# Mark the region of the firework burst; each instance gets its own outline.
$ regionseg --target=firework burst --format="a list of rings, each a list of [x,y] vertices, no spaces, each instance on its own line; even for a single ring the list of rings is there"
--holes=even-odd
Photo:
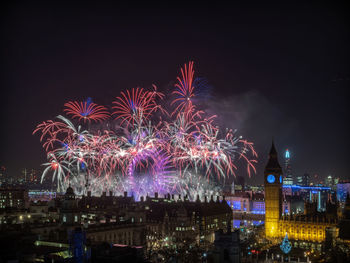
[[[100,106],[92,102],[90,98],[84,102],[71,101],[64,104],[65,108],[64,109],[64,113],[65,111],[67,115],[72,115],[72,118],[76,118],[80,120],[91,122],[91,121],[100,122],[104,121],[108,119],[110,115],[108,111],[104,106]]]
[[[198,110],[193,102],[195,93],[193,61],[181,68],[181,75],[177,80],[172,95],[177,97],[169,104],[176,106],[170,115],[159,103],[165,99],[165,95],[157,90],[154,84],[150,90],[138,88],[122,92],[113,102],[113,116],[117,125],[110,125],[117,128],[113,131],[107,123],[104,130],[91,129],[91,122],[104,123],[110,116],[106,107],[95,104],[89,100],[84,102],[67,102],[64,110],[74,121],[59,115],[56,119],[43,122],[37,126],[33,133],[41,133],[40,140],[47,152],[48,162],[44,164],[45,168],[42,177],[42,181],[50,172],[53,180],[58,181],[58,190],[63,191],[70,183],[80,195],[89,191],[96,195],[109,191],[119,194],[125,191],[132,192],[136,198],[152,192],[167,193],[186,193],[192,196],[196,193],[212,193],[217,192],[215,182],[235,175],[237,161],[241,160],[246,163],[248,176],[255,172],[256,154],[252,143],[245,140],[240,136],[236,136],[234,131],[230,130],[222,131],[214,125],[215,116],[205,117],[205,112]],[[76,120],[90,123],[84,129]]]

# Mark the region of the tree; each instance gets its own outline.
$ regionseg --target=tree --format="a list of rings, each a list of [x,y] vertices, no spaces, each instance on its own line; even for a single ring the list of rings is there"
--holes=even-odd
[[[288,254],[291,250],[292,246],[289,240],[288,241],[288,237],[287,232],[283,240],[281,245],[280,246],[281,250],[286,254]]]

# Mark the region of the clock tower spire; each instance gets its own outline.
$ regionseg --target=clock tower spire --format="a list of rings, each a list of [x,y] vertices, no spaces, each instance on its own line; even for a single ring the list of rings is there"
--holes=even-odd
[[[282,169],[278,161],[278,156],[273,140],[272,145],[270,150],[269,157],[264,173],[265,199],[265,231],[266,237],[271,239],[279,236],[279,222],[282,212]]]

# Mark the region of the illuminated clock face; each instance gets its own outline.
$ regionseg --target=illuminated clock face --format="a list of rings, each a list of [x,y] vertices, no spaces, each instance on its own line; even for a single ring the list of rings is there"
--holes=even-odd
[[[280,183],[282,183],[282,176],[280,174],[280,178],[278,179],[280,179]]]
[[[274,183],[275,181],[275,176],[271,174],[270,173],[267,177],[268,184],[269,183]]]

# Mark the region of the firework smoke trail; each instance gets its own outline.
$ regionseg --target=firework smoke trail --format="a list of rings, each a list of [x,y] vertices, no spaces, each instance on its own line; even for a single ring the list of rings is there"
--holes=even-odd
[[[106,107],[97,105],[90,100],[83,102],[69,102],[65,104],[64,112],[75,120],[76,125],[66,117],[59,115],[56,119],[43,122],[37,126],[33,133],[41,133],[40,140],[47,153],[48,159],[42,177],[43,181],[48,173],[52,173],[52,180],[58,181],[58,191],[64,191],[69,183],[80,195],[90,191],[95,195],[99,195],[103,192],[111,191],[116,194],[120,194],[125,191],[132,192],[136,198],[155,192],[162,194],[173,193],[186,193],[193,199],[196,194],[211,194],[218,192],[215,182],[235,175],[237,160],[243,160],[247,165],[247,172],[249,176],[255,172],[256,153],[251,143],[238,136],[231,129],[224,132],[214,125],[215,116],[204,118],[205,112],[198,110],[193,102],[196,97],[195,88],[200,85],[194,79],[193,61],[181,68],[181,77],[177,77],[177,82],[172,93],[175,97],[168,107],[171,114],[159,104],[166,96],[158,90],[154,84],[150,90],[138,88],[123,92],[113,101],[112,114],[109,113]],[[99,123],[107,122],[107,129],[91,132],[90,127],[92,122]],[[108,120],[111,115],[115,117],[113,121],[117,126],[115,130],[110,128]],[[88,121],[88,127],[84,125]]]

